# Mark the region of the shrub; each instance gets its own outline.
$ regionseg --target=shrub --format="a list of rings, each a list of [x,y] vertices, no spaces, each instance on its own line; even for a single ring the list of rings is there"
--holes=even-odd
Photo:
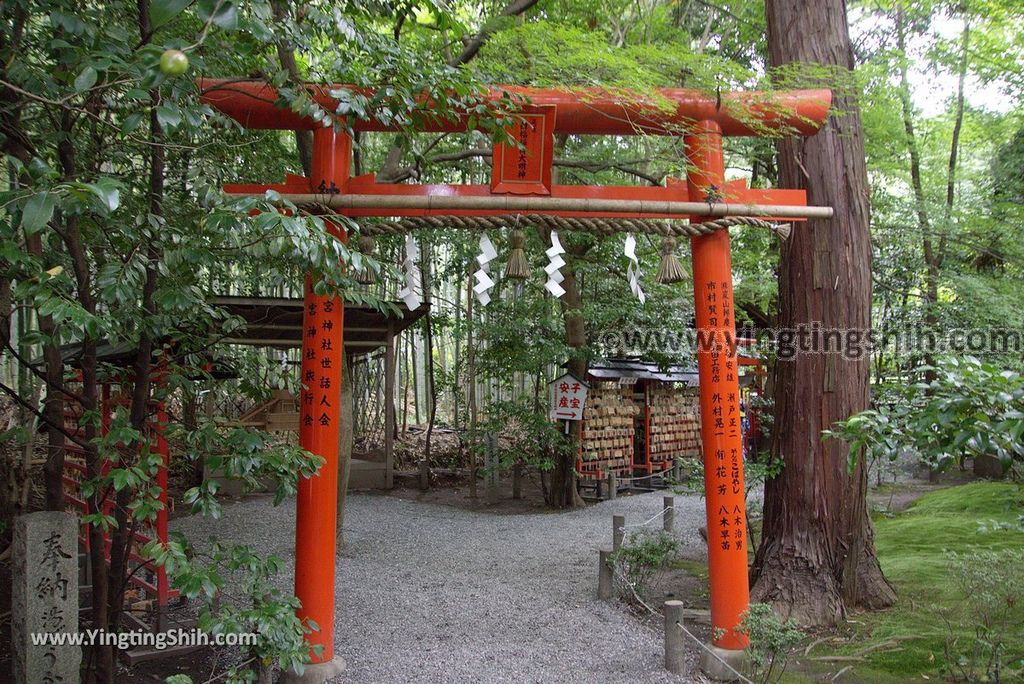
[[[550,471],[554,466],[557,455],[561,452],[572,453],[572,444],[563,433],[560,425],[551,421],[547,414],[547,405],[537,405],[529,398],[516,400],[494,401],[488,407],[488,415],[478,426],[479,438],[471,445],[478,450],[478,458],[484,459],[488,447],[483,435],[489,433],[497,436],[493,448],[501,468],[507,468],[518,461],[541,471]]]
[[[838,422],[823,436],[841,439],[849,444],[851,467],[862,454],[871,461],[878,459],[895,459],[902,449],[911,448],[932,470],[943,470],[967,456],[995,455],[1015,477],[1019,476],[1024,460],[1024,376],[971,357],[960,360],[953,358],[943,361],[936,370],[936,378],[932,382],[914,384],[900,390],[891,401]]]
[[[941,613],[947,626],[942,673],[956,682],[992,682],[1015,681],[1024,674],[1024,648],[1018,643],[1009,642],[1006,635],[1015,633],[1011,628],[1020,621],[1024,597],[1024,550],[1006,548],[1005,550],[947,554],[949,575],[961,595],[959,603]]]
[[[680,540],[667,532],[644,530],[628,538],[611,558],[620,575],[631,585],[637,597],[642,599],[646,594],[651,580],[657,572],[667,567],[676,557],[682,545]]]
[[[795,647],[805,636],[797,627],[796,621],[791,620],[781,621],[768,604],[754,603],[744,612],[738,631],[750,639],[748,654],[751,669],[750,676],[753,680],[761,682],[779,681],[784,673],[788,659]]]

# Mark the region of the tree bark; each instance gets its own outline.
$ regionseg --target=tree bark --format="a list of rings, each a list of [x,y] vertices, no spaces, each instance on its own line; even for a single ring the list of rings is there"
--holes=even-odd
[[[80,397],[82,415],[89,418],[82,423],[84,441],[83,454],[86,479],[97,480],[102,476],[102,465],[96,440],[100,432],[98,361],[98,340],[86,330],[83,337],[80,365],[82,387]],[[78,216],[67,216],[62,237],[72,262],[79,302],[85,311],[93,315],[97,313],[97,305],[92,290],[92,275],[86,246],[81,233]],[[89,529],[90,549],[89,562],[93,580],[93,620],[95,625],[106,625],[109,618],[108,579],[103,529],[93,524]],[[67,181],[76,180],[76,152],[74,146],[74,120],[66,109],[62,116],[62,139],[58,146],[58,155],[61,163],[63,178]],[[114,670],[113,652],[108,647],[94,647],[94,671],[97,681],[108,681],[112,679]],[[106,498],[98,487],[88,499],[89,511],[100,511]]]
[[[39,330],[46,340],[43,346],[43,356],[45,364],[45,380],[46,390],[43,405],[43,417],[47,427],[47,456],[44,468],[46,510],[57,511],[64,510],[63,481],[65,454],[64,411],[64,364],[59,347],[60,342],[55,325],[51,316],[37,314]],[[28,252],[42,261],[44,249],[40,236],[36,234],[26,239],[26,248]]]
[[[586,347],[588,341],[585,320],[582,313],[582,294],[576,275],[576,261],[585,256],[589,247],[568,242],[564,243],[566,251],[565,258],[566,263],[560,270],[564,278],[561,285],[566,292],[559,301],[563,319],[565,344],[572,350],[579,350]],[[556,508],[568,508],[582,506],[584,502],[577,489],[575,448],[571,453],[558,455],[550,477],[550,487],[545,488],[545,498],[549,506]],[[567,369],[578,378],[585,379],[587,372],[587,361],[581,356],[570,356]],[[581,422],[571,420],[569,438],[577,448],[581,440]],[[555,141],[555,153],[564,152],[568,139],[568,135],[558,135]],[[550,231],[544,228],[540,232],[544,244],[550,244]],[[559,183],[561,171],[554,168],[552,182]]]
[[[565,292],[560,301],[562,311],[566,345],[571,349],[576,350],[586,347],[587,341],[585,321],[582,314],[582,296],[576,276],[574,266],[575,259],[583,256],[587,249],[566,245],[566,265],[560,270],[565,279],[560,283]],[[576,459],[574,453],[559,454],[551,474],[550,487],[547,494],[548,504],[555,508],[570,508],[580,506],[583,502],[577,490],[575,467]],[[568,370],[578,378],[585,379],[587,372],[587,362],[582,356],[571,356],[568,362]],[[580,421],[571,421],[569,435],[573,444],[578,445],[580,441]]]
[[[461,66],[472,60],[483,46],[494,31],[494,27],[488,22],[482,27],[480,31],[467,41],[459,55],[449,62],[449,66]],[[500,13],[499,17],[514,17],[522,14],[535,5],[540,0],[512,0]]]
[[[280,63],[295,84],[303,83],[303,79],[298,67],[293,46],[286,40],[282,38],[275,43]],[[312,132],[307,130],[298,130],[294,132],[300,163],[304,173],[308,178],[311,174],[313,150]],[[288,0],[274,0],[271,4],[273,14],[277,22],[284,24],[288,18]]]
[[[467,368],[466,377],[469,437],[470,447],[469,451],[470,467],[470,497],[475,500],[478,498],[477,479],[476,433],[478,414],[476,391],[475,364],[475,351],[473,335],[473,278],[471,273],[467,279],[466,293],[467,303]]]
[[[425,331],[426,357],[424,363],[424,388],[428,398],[427,415],[427,429],[425,439],[424,457],[427,463],[427,469],[429,473],[432,456],[432,437],[436,418],[437,402],[435,379],[433,316],[431,311],[432,303],[433,274],[431,265],[432,261],[432,246],[427,240],[423,240],[421,251],[421,271],[423,278],[423,295],[425,304],[428,308]]]
[[[147,324],[156,313],[154,298],[157,289],[161,251],[154,235],[150,236],[145,249],[146,263],[144,281],[140,299],[140,332],[138,346],[132,368],[129,420],[132,428],[142,435],[146,435],[151,411],[151,399],[154,341]],[[107,624],[103,626],[109,631],[117,631],[122,617],[124,594],[128,584],[130,553],[135,527],[129,507],[133,493],[129,487],[115,494],[114,516],[117,526],[111,531],[107,591]],[[165,184],[165,152],[162,143],[163,133],[155,105],[149,111],[149,184],[147,202],[148,213],[153,216],[162,216]],[[140,34],[145,42],[152,33],[149,0],[137,0]],[[135,454],[124,452],[116,467],[127,467],[136,464],[143,443],[127,445],[127,449],[136,450]],[[98,652],[102,659],[113,655],[113,647],[103,647]],[[113,683],[114,672],[112,666],[105,680]],[[154,90],[150,92],[155,104],[159,101],[159,93]]]
[[[850,473],[845,444],[820,438],[823,429],[868,407],[870,357],[806,352],[776,364],[775,391],[776,414],[771,451],[786,464],[781,474],[766,484],[763,535],[753,568],[752,600],[770,603],[779,612],[808,625],[835,625],[852,606],[880,607],[893,604],[896,595],[882,574],[874,552],[873,531],[866,507],[867,473],[862,461]],[[815,137],[780,141],[780,176],[783,187],[807,188],[809,204],[833,206],[836,214],[830,221],[812,220],[799,227],[783,246],[780,268],[780,326],[784,329],[817,322],[824,328],[868,331],[871,320],[870,244],[868,190],[862,129],[857,101],[839,92],[834,107],[837,113]],[[825,0],[811,4],[789,0],[766,0],[770,65],[777,67],[795,62],[835,67],[851,76],[854,65],[843,0]]]
[[[956,194],[956,173],[958,157],[959,143],[964,116],[965,102],[964,90],[967,70],[970,40],[970,20],[965,20],[961,41],[961,58],[958,70],[958,83],[954,126],[952,134],[948,165],[946,201],[944,217],[946,222],[946,230],[949,231]]]

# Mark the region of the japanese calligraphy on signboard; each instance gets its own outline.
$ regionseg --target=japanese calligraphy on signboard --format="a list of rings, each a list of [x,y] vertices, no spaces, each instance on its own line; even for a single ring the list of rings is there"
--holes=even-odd
[[[734,324],[731,284],[727,281],[709,280],[701,285],[699,296],[703,301],[706,325],[715,331],[711,347],[706,354],[709,360],[710,408],[711,435],[714,445],[713,458],[709,473],[708,492],[717,506],[717,539],[713,541],[723,550],[745,553],[745,522],[739,503],[743,498],[741,423],[738,392],[734,389],[738,378],[735,351],[729,348],[724,331],[731,330]],[[716,534],[712,528],[709,533]]]
[[[342,307],[335,299],[315,297],[308,303],[304,321],[306,341],[303,354],[302,369],[303,390],[301,394],[301,425],[303,429],[329,428],[336,420],[338,407],[336,406],[341,374],[340,362],[341,344]]]
[[[491,190],[498,193],[550,195],[552,182],[553,140],[555,117],[555,107],[525,107],[522,112],[517,112],[515,123],[505,131],[515,143],[511,144],[501,142],[494,144]]]
[[[36,639],[45,636],[61,637],[78,632],[79,595],[78,574],[78,519],[73,513],[49,511],[33,513],[16,518],[13,538],[12,599],[12,647],[14,681],[29,684],[78,684],[82,652],[80,645],[67,641],[37,643]]]
[[[587,396],[588,386],[569,372],[551,382],[549,386],[550,408],[549,414],[552,420],[566,420],[577,421],[582,420],[584,408]]]

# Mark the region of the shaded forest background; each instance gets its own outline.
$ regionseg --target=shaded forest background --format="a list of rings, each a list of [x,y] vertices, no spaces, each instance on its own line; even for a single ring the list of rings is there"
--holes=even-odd
[[[0,202],[0,385],[7,402],[0,497],[3,519],[37,507],[59,508],[65,442],[76,442],[86,462],[91,502],[114,501],[113,511],[90,518],[97,543],[106,529],[114,536],[111,572],[96,554],[98,624],[118,624],[131,529],[151,518],[159,505],[150,487],[158,462],[145,437],[153,398],[170,400],[182,468],[197,471],[211,455],[250,483],[272,479],[282,500],[316,464],[295,446],[230,426],[228,420],[282,388],[298,388],[296,356],[217,343],[240,323],[208,303],[215,295],[300,296],[303,273],[311,268],[351,301],[384,307],[399,289],[400,241],[382,237],[370,256],[328,237],[318,217],[279,214],[265,199],[228,200],[218,190],[227,181],[273,182],[309,167],[309,139],[287,132],[245,131],[199,102],[193,77],[247,76],[272,81],[292,110],[343,126],[371,109],[407,126],[422,92],[435,93],[440,114],[475,104],[487,83],[624,88],[686,87],[714,96],[726,90],[827,86],[859,110],[870,190],[871,327],[895,335],[941,335],[953,330],[1024,330],[1021,229],[1024,222],[1024,21],[1012,0],[917,1],[828,3],[849,25],[855,69],[769,61],[765,5],[754,0],[514,0],[510,2],[234,2],[230,0],[87,3],[0,2],[0,136],[7,170]],[[418,233],[429,316],[402,338],[396,401],[400,430],[425,425],[473,431],[459,443],[460,466],[481,448],[477,435],[512,420],[531,436],[516,457],[548,473],[552,506],[574,504],[566,454],[543,423],[543,390],[555,367],[636,351],[666,363],[692,364],[687,349],[622,349],[605,343],[626,327],[684,334],[692,320],[692,285],[654,283],[659,244],[642,237],[639,247],[648,302],[641,306],[630,294],[621,238],[567,235],[566,299],[554,300],[543,289],[545,234],[527,232],[526,255],[536,276],[521,282],[499,278],[490,304],[481,310],[468,293],[477,240],[464,232],[440,231]],[[463,134],[358,134],[353,170],[393,182],[488,183],[493,121],[484,111],[480,130]],[[995,412],[1020,400],[1021,354],[979,347],[974,372],[949,371],[949,359],[964,354],[913,346],[903,351],[884,346],[871,357],[870,377],[877,416],[988,377],[1015,383]],[[571,135],[557,140],[555,168],[560,183],[660,185],[687,172],[680,139],[669,137],[600,138]],[[765,231],[734,234],[735,301],[744,325],[769,330],[779,324],[779,244]],[[873,457],[912,444],[932,468],[946,467],[970,447],[1019,463],[1020,417],[1005,414],[1004,442],[935,435],[927,424],[895,434],[874,423],[871,435],[851,427],[839,436]],[[759,187],[780,187],[779,143],[769,139],[728,139],[727,175]],[[131,396],[104,438],[98,420],[98,387],[116,371],[97,360],[107,344],[133,350]],[[302,81],[384,86],[373,102],[351,95],[337,112],[324,112],[295,85]],[[271,624],[297,638],[266,647],[284,667],[305,653],[287,601],[267,591]],[[219,574],[189,565],[185,542],[151,552],[180,569],[198,594],[212,598]],[[373,361],[352,371],[356,411],[381,401]],[[217,514],[216,488],[197,482],[186,500],[199,512]],[[211,350],[238,369],[238,379],[220,383],[205,374]],[[166,49],[183,49],[191,65],[185,75],[166,74],[159,62]],[[99,651],[90,665],[100,680],[113,676],[112,653]],[[84,433],[71,436],[63,424],[66,403],[83,416]],[[80,375],[67,375],[60,348],[78,344]],[[364,286],[354,276],[366,267],[378,271],[377,284]],[[948,406],[928,415],[968,427]],[[213,564],[229,563],[245,551],[233,548]],[[901,393],[922,383],[911,403]]]

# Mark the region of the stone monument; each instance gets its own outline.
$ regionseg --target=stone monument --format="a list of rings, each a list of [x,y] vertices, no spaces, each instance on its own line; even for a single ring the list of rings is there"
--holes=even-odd
[[[81,646],[72,642],[78,633],[79,588],[78,579],[78,519],[73,513],[46,511],[19,516],[15,521],[12,555],[13,564],[12,611],[13,672],[15,684],[77,684],[80,680]]]

